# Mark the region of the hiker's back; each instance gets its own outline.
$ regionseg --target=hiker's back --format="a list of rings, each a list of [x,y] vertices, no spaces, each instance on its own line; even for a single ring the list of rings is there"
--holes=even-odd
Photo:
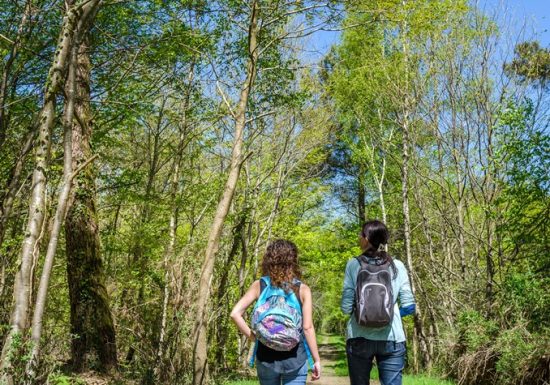
[[[398,299],[401,295],[401,302],[414,302],[412,295],[408,296],[407,291],[409,287],[407,271],[405,265],[400,261],[394,258],[395,273],[390,267],[391,279],[391,297],[391,301],[390,305],[393,313],[391,322],[384,326],[375,327],[371,326],[364,326],[359,323],[355,314],[355,306],[358,276],[361,269],[360,264],[356,257],[347,262],[344,283],[344,290],[348,289],[351,293],[342,297],[341,309],[348,314],[352,314],[347,326],[347,336],[360,337],[372,340],[392,340],[405,341],[405,336],[399,311]],[[382,316],[376,316],[376,318],[385,318]],[[379,292],[383,289],[379,289]]]
[[[346,268],[342,296],[341,308],[344,313],[351,315],[347,327],[346,352],[351,385],[369,385],[373,361],[376,360],[381,383],[388,385],[402,385],[402,371],[404,367],[406,353],[405,336],[400,315],[414,314],[415,305],[405,266],[386,252],[389,232],[385,224],[376,220],[365,222],[359,235],[359,242],[363,255],[348,261]],[[398,307],[398,298],[402,308]]]
[[[254,351],[249,364],[255,364],[260,384],[276,384],[292,382],[297,385],[305,385],[308,368],[307,362],[309,357],[314,379],[320,378],[320,363],[312,318],[312,298],[310,288],[298,281],[301,276],[297,256],[298,250],[292,242],[280,239],[271,242],[268,246],[262,262],[262,278],[254,282],[245,294],[234,307],[231,313],[232,318],[241,332],[254,342]],[[250,328],[243,317],[246,309],[255,302]]]

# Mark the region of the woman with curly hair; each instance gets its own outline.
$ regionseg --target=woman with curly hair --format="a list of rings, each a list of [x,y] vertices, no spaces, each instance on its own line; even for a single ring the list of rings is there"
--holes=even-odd
[[[296,245],[289,241],[280,239],[272,242],[268,245],[262,264],[262,278],[253,282],[249,289],[234,307],[231,313],[231,317],[241,332],[256,344],[255,354],[257,373],[261,385],[301,385],[306,384],[308,352],[313,360],[313,369],[312,380],[320,379],[321,371],[320,362],[312,316],[312,297],[310,288],[300,281],[301,274],[298,262],[298,251]],[[270,306],[277,306],[282,302],[283,307],[292,313],[293,305],[296,310],[294,319],[300,323],[295,345],[290,343],[286,349],[284,344],[293,338],[288,335],[283,335],[282,348],[274,342],[259,335],[257,340],[254,328],[261,323],[256,323],[262,310],[258,306],[262,302],[261,308],[266,309]],[[258,300],[253,317],[253,328],[249,327],[243,317],[246,310],[251,304]],[[269,299],[265,298],[267,293],[275,293],[276,301],[269,303]],[[271,328],[268,332],[278,329],[270,323]]]

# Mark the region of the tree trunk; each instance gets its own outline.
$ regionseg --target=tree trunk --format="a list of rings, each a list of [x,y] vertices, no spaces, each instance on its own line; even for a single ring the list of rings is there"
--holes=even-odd
[[[2,77],[0,81],[0,149],[1,149],[6,139],[8,122],[6,110],[6,102],[8,98],[8,82],[12,68],[18,53],[23,37],[24,30],[31,16],[32,9],[30,0],[27,0],[25,6],[23,14],[17,30],[17,34],[10,51],[2,72]]]
[[[363,171],[363,167],[359,167],[359,174],[357,177],[357,209],[358,221],[360,228],[365,223],[366,219],[366,208],[365,197],[366,193],[365,188],[365,180]]]
[[[54,125],[57,93],[63,88],[68,63],[73,44],[74,30],[79,20],[87,18],[92,10],[96,9],[101,0],[92,0],[75,6],[71,1],[67,3],[68,7],[59,36],[57,47],[52,64],[50,68],[46,82],[43,107],[39,115],[38,142],[35,154],[35,166],[32,178],[31,197],[29,205],[29,213],[19,263],[19,269],[16,275],[14,287],[15,302],[13,308],[10,324],[10,329],[2,351],[2,368],[5,372],[2,376],[2,383],[13,384],[13,379],[6,370],[12,367],[11,363],[14,337],[21,336],[28,326],[30,300],[34,262],[39,252],[38,244],[45,216],[46,173],[49,163],[51,140],[51,132]]]
[[[410,143],[408,127],[408,117],[405,115],[403,126],[403,138],[402,149],[403,153],[402,176],[402,195],[404,223],[405,248],[411,288],[411,289],[416,298],[416,291],[414,275],[414,269],[412,260],[411,245],[410,215],[409,204],[409,191],[408,187],[409,181],[408,169],[409,165],[409,149]],[[431,360],[426,342],[426,339],[424,331],[420,306],[417,306],[414,320],[415,331],[419,341],[419,346],[423,359],[424,366],[431,366]]]
[[[26,372],[28,385],[34,383],[39,358],[40,342],[42,327],[43,315],[46,303],[48,287],[59,236],[61,230],[61,226],[66,214],[67,203],[72,182],[72,134],[75,103],[76,78],[76,48],[73,44],[66,85],[65,89],[67,95],[64,108],[64,117],[63,121],[64,131],[64,158],[63,177],[60,183],[60,191],[56,211],[48,245],[35,305],[31,328],[32,332],[31,336],[32,346],[31,357],[27,364]]]
[[[96,353],[99,360],[100,370],[107,371],[117,366],[115,333],[108,295],[105,285],[105,278],[100,250],[96,201],[95,170],[91,166],[75,178],[75,187],[70,199],[65,229],[68,283],[71,309],[72,359],[73,368],[78,371],[88,368],[88,354]],[[75,110],[78,122],[73,129],[72,146],[73,168],[77,167],[92,156],[90,143],[92,131],[92,117],[90,105],[90,76],[89,37],[86,33],[79,48],[77,66],[77,101]]]
[[[258,22],[259,4],[255,0],[252,4],[249,31],[248,50],[249,58],[246,71],[246,78],[241,91],[237,108],[235,112],[235,128],[234,143],[231,156],[231,163],[228,176],[222,197],[218,204],[209,235],[200,278],[197,311],[197,321],[194,328],[193,339],[193,348],[194,368],[193,379],[194,385],[202,385],[208,378],[207,350],[207,304],[210,292],[211,279],[213,274],[214,264],[225,219],[228,213],[239,177],[243,159],[242,152],[244,131],[246,120],[246,112],[250,93],[252,89],[257,69],[258,49],[258,37],[259,29]]]
[[[415,273],[412,261],[411,244],[410,214],[409,205],[409,164],[411,141],[409,128],[412,108],[412,102],[410,93],[412,93],[409,74],[408,49],[407,26],[404,22],[403,29],[403,56],[405,72],[405,92],[403,103],[402,129],[403,133],[402,144],[402,154],[403,158],[402,169],[402,197],[404,224],[405,248],[411,288],[412,292],[416,296],[415,280],[414,277]],[[415,332],[418,338],[419,348],[423,359],[423,363],[427,366],[431,366],[431,359],[427,345],[423,324],[421,309],[417,304],[414,321]],[[406,5],[406,0],[403,0],[401,4]]]
[[[246,222],[248,213],[244,211],[236,225],[233,228],[233,238],[232,245],[229,251],[225,264],[227,267],[223,272],[218,289],[217,300],[217,308],[227,307],[227,313],[222,313],[224,320],[218,323],[216,331],[216,337],[217,345],[216,358],[221,370],[227,369],[227,365],[224,365],[225,361],[224,353],[225,351],[224,347],[227,337],[227,316],[230,310],[228,301],[227,300],[227,286],[229,285],[231,268],[240,246],[242,246],[242,236]],[[240,344],[238,346],[240,349]]]
[[[20,188],[24,182],[22,179],[22,174],[26,158],[31,151],[34,143],[36,134],[34,125],[29,132],[28,132],[19,156],[11,170],[10,176],[6,182],[6,187],[4,192],[0,196],[0,246],[2,245],[5,235],[7,222],[10,216],[13,204]]]
[[[187,87],[184,97],[182,124],[179,141],[178,148],[174,162],[170,187],[170,201],[172,205],[169,227],[169,240],[165,250],[163,263],[165,271],[165,283],[163,295],[163,302],[161,324],[159,336],[159,345],[157,353],[157,360],[154,371],[154,376],[157,380],[162,380],[164,352],[165,352],[165,339],[167,324],[167,317],[170,289],[169,278],[170,266],[170,262],[174,255],[176,242],[178,222],[179,207],[177,198],[179,193],[180,171],[184,151],[188,143],[188,134],[190,123],[187,115],[190,104],[190,98],[194,76],[194,62],[192,62],[190,68]]]

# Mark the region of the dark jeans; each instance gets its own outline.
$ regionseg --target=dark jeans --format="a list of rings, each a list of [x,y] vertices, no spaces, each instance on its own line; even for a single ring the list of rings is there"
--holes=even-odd
[[[370,374],[374,358],[376,358],[379,374],[379,378],[382,385],[402,385],[402,372],[404,368],[406,352],[405,343],[401,342],[369,340],[362,338],[347,339],[346,349],[349,373],[351,385],[369,385],[370,381]]]

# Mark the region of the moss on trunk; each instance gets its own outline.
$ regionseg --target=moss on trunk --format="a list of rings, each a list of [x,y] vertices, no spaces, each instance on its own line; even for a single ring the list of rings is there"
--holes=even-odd
[[[95,170],[91,164],[77,176],[68,210],[65,229],[67,262],[67,274],[70,294],[72,347],[72,361],[74,369],[78,371],[90,368],[107,371],[117,366],[115,331],[109,304],[109,298],[105,284],[105,277],[101,255],[96,205]],[[90,143],[92,130],[92,122],[89,102],[90,94],[90,66],[88,41],[85,37],[79,50],[77,80],[77,96],[76,111],[80,119],[74,130],[72,140],[74,169],[92,156]]]

